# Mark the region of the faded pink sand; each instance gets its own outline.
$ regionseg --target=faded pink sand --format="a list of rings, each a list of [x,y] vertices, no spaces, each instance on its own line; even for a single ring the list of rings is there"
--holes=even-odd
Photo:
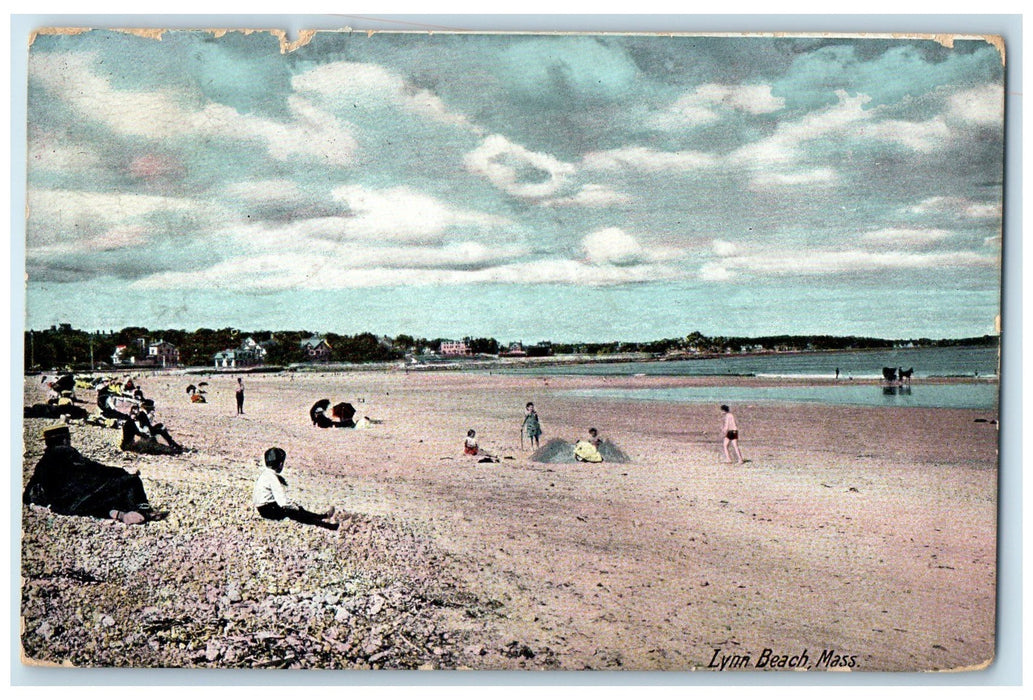
[[[806,650],[813,666],[824,649],[856,658],[855,671],[924,671],[984,666],[994,656],[997,497],[997,430],[988,411],[744,403],[735,406],[746,465],[720,464],[719,406],[575,399],[563,393],[577,388],[754,382],[758,380],[506,376],[452,372],[364,372],[245,375],[245,416],[235,416],[234,375],[142,377],[140,382],[179,441],[252,472],[266,447],[284,447],[292,486],[303,503],[399,519],[430,538],[445,554],[441,564],[478,596],[503,601],[509,618],[499,624],[513,636],[555,651],[561,668],[706,669],[716,653],[749,655],[754,665],[765,648],[791,656]],[[531,461],[519,442],[525,402],[535,402],[547,440],[557,437],[572,441],[593,427],[633,458],[630,464],[544,464]],[[308,407],[319,398],[351,402],[361,415],[382,421],[368,430],[321,430],[310,425]],[[510,459],[484,464],[462,454],[463,438],[472,427],[482,447]],[[183,387],[200,379],[210,381],[207,405],[189,404]],[[178,478],[203,484],[204,476],[185,468]]]

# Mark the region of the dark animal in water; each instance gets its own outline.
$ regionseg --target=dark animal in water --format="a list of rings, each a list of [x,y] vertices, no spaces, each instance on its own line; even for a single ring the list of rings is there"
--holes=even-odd
[[[908,384],[910,384],[912,375],[913,375],[914,367],[904,370],[898,367],[898,376],[901,382]]]
[[[897,377],[897,369],[890,367],[882,367],[882,373],[885,381],[890,382],[896,381]]]

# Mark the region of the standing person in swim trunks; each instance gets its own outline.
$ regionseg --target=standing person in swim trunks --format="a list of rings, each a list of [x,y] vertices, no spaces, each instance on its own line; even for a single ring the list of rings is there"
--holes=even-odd
[[[724,414],[723,427],[722,425],[724,461],[731,464],[732,460],[729,451],[729,446],[732,447],[737,457],[739,464],[743,464],[744,460],[738,445],[738,430],[736,420],[728,405],[721,405],[721,410]]]

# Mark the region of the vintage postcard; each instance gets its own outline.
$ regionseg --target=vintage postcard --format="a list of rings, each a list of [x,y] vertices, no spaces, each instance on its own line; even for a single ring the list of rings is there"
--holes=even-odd
[[[49,30],[35,32],[28,50],[27,207],[20,640],[24,664],[80,667],[785,672],[969,670],[986,668],[995,657],[1005,45],[998,36],[545,34],[316,31],[292,41],[271,30]]]

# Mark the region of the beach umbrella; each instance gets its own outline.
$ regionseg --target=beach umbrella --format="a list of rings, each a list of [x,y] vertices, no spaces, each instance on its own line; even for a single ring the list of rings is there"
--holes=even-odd
[[[59,393],[63,391],[72,391],[75,385],[74,376],[71,374],[64,374],[52,384],[52,388]]]
[[[350,423],[357,410],[349,403],[345,403],[341,402],[333,407],[332,415],[341,423]]]

